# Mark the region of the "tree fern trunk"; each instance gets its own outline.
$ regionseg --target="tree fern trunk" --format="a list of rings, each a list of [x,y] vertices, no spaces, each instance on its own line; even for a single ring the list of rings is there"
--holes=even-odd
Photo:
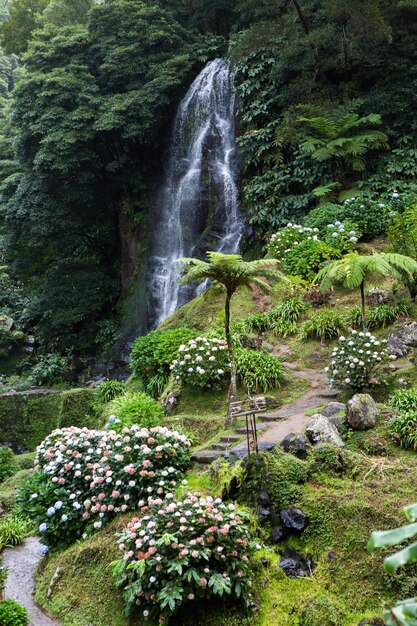
[[[362,282],[360,286],[361,296],[361,307],[362,323],[363,331],[366,332],[367,330],[366,322],[365,303],[365,299],[364,282]]]
[[[226,293],[225,312],[225,334],[228,347],[230,362],[231,374],[229,394],[229,400],[228,423],[229,426],[233,426],[236,420],[233,417],[230,412],[230,403],[237,399],[237,380],[235,356],[230,332],[230,306],[232,293],[228,292]]]

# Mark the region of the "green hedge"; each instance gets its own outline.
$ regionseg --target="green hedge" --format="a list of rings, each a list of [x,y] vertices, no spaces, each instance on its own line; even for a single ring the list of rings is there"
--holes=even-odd
[[[93,389],[85,388],[53,393],[25,394],[19,394],[8,396],[0,396],[0,440],[22,444],[32,451],[54,428],[74,425],[79,426],[97,427],[100,423],[101,407],[97,392]]]

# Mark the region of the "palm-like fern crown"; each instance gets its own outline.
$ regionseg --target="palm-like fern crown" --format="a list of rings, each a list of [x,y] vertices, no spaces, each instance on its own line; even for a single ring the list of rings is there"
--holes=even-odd
[[[321,289],[326,290],[335,285],[340,285],[347,289],[353,289],[358,288],[365,282],[375,285],[380,284],[385,278],[390,277],[399,280],[405,275],[410,278],[417,273],[417,262],[407,256],[394,253],[378,253],[376,252],[371,255],[360,255],[356,252],[352,252],[341,259],[332,262],[320,270],[317,276],[317,280],[321,283]]]
[[[241,255],[235,254],[225,254],[218,252],[207,252],[208,262],[193,258],[184,258],[177,260],[185,265],[186,272],[180,281],[187,284],[195,282],[200,282],[207,279],[211,280],[214,285],[223,285],[229,293],[233,293],[239,287],[248,287],[251,285],[256,285],[265,293],[271,292],[272,288],[269,284],[261,279],[262,277],[268,280],[277,281],[285,278],[281,272],[275,269],[279,262],[274,259],[265,259],[250,261],[244,261]]]

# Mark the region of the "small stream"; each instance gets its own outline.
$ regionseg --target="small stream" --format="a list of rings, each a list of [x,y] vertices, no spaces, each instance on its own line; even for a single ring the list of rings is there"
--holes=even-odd
[[[29,626],[60,626],[60,622],[48,616],[35,604],[33,596],[34,588],[34,574],[37,566],[42,556],[40,549],[39,539],[35,537],[29,537],[22,545],[12,548],[5,548],[3,555],[3,560],[2,565],[8,567],[8,576],[5,587],[5,598],[11,598],[27,609],[29,616]]]

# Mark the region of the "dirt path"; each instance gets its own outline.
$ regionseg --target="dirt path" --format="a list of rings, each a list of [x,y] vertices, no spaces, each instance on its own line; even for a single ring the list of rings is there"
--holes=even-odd
[[[5,598],[11,598],[27,609],[29,616],[29,626],[60,626],[59,622],[48,616],[36,605],[33,598],[34,584],[34,573],[39,562],[42,557],[40,550],[39,540],[34,537],[29,537],[23,545],[13,548],[5,548],[2,565],[8,567],[8,576],[5,587]]]
[[[298,371],[293,363],[283,363],[287,370],[292,370],[299,377],[309,381],[311,388],[297,400],[274,411],[268,412],[268,416],[273,417],[281,421],[271,423],[271,425],[258,436],[259,442],[271,442],[275,443],[283,440],[287,434],[303,431],[310,418],[306,413],[318,407],[326,402],[336,398],[337,394],[328,387],[327,376],[324,371],[310,370]]]

